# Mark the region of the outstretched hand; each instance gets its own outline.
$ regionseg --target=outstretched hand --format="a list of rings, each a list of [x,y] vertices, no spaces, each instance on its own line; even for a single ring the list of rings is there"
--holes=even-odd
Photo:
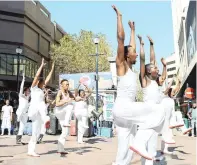
[[[162,61],[163,66],[166,66],[166,60],[163,58],[161,58],[161,63]]]
[[[42,58],[42,62],[41,65],[44,66],[47,64],[45,63],[44,58]]]
[[[129,21],[128,23],[130,28],[133,30],[135,30],[135,22]]]
[[[23,80],[25,77],[25,73],[23,71],[22,77],[23,75]]]
[[[140,42],[140,44],[144,45],[144,43],[141,36],[139,35],[137,35],[138,38]]]
[[[154,44],[154,43],[151,37],[149,36],[147,36],[148,40],[149,40],[150,44]]]
[[[115,5],[112,5],[112,7],[116,13],[118,17],[119,16],[123,16],[122,15],[116,7]]]

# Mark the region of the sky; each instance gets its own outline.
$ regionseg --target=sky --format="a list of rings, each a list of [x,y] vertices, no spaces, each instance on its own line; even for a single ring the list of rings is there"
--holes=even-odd
[[[117,19],[116,15],[111,6],[111,5],[115,5],[122,13],[123,23],[126,37],[125,44],[129,43],[130,35],[130,29],[128,25],[128,20],[135,21],[136,29],[136,35],[138,34],[142,35],[145,45],[146,61],[149,62],[149,57],[150,53],[149,42],[146,36],[149,35],[152,37],[155,43],[155,50],[157,61],[159,65],[159,69],[161,69],[161,64],[160,60],[162,57],[166,57],[170,55],[174,52],[173,37],[172,15],[171,10],[171,5],[170,1],[147,1],[113,2],[109,2],[99,1],[95,2],[88,1],[90,2],[62,1],[40,1],[47,9],[51,14],[51,20],[56,22],[68,33],[79,33],[81,29],[91,31],[95,33],[102,33],[106,35],[108,41],[112,47],[114,51],[114,56],[116,56],[117,44],[116,34],[117,26]],[[137,48],[137,52],[139,52],[139,42],[136,37]],[[139,57],[135,68],[139,70]]]

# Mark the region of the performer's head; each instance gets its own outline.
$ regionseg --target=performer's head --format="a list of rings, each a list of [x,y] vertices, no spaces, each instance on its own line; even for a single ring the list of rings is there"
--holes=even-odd
[[[9,100],[7,98],[5,102],[7,106],[8,104],[9,106]]]
[[[25,87],[23,91],[23,93],[25,96],[29,96],[30,94],[30,89],[27,87]]]
[[[125,60],[131,64],[135,64],[136,63],[136,59],[138,55],[137,56],[136,50],[130,45],[126,45],[128,46],[124,46],[124,52]]]
[[[43,89],[45,86],[45,80],[41,77],[40,79],[39,77],[38,88]]]
[[[156,80],[157,79],[159,70],[158,70],[157,66],[153,65],[155,64],[148,63],[150,64],[146,64],[145,67],[145,72],[147,76],[151,76],[152,78],[152,79]]]
[[[66,91],[70,90],[69,89],[69,83],[67,79],[63,79],[63,81],[62,79],[60,83],[62,88]]]
[[[79,96],[83,98],[85,95],[85,91],[83,89],[79,89],[79,94],[78,92]]]

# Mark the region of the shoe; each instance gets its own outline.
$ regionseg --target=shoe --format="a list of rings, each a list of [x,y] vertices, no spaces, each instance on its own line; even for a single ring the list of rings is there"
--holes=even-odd
[[[16,144],[22,144],[21,139],[22,139],[22,135],[17,135],[16,138]]]
[[[28,153],[28,156],[35,157],[40,157],[40,155],[35,153],[36,152],[32,153]]]
[[[161,155],[157,157],[153,157],[155,158],[152,160],[157,161],[161,161],[165,158],[163,157],[165,156]]]
[[[37,144],[38,144],[42,143],[42,140],[44,135],[42,134],[41,133],[38,139]]]
[[[192,128],[189,128],[183,131],[183,135],[184,135],[192,131]]]
[[[62,155],[63,154],[64,155],[69,153],[70,152],[63,151],[61,152],[57,151],[57,153]]]

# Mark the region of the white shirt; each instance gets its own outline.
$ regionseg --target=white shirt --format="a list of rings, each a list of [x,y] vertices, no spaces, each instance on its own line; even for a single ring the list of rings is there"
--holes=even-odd
[[[10,115],[13,111],[13,110],[12,106],[8,105],[9,106],[5,105],[2,107],[3,117],[3,118],[7,118],[12,117]]]

